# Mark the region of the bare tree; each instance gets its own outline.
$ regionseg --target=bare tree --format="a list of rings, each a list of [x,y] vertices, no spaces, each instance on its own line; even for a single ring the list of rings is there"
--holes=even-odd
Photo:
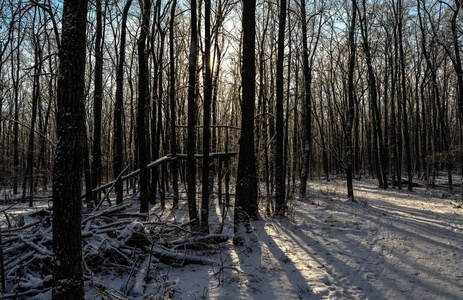
[[[101,185],[102,177],[102,169],[101,146],[102,140],[101,136],[102,118],[103,92],[103,32],[102,9],[102,0],[96,0],[95,4],[96,6],[96,35],[94,47],[95,47],[95,64],[94,85],[93,126],[93,136],[92,159],[92,186],[95,187]]]
[[[243,32],[243,60],[241,73],[242,79],[242,99],[241,105],[242,115],[241,126],[240,147],[236,185],[236,190],[234,220],[234,237],[233,241],[235,245],[243,245],[245,241],[246,226],[249,226],[249,216],[256,217],[257,215],[256,207],[252,211],[249,207],[256,206],[257,201],[257,185],[256,166],[254,142],[254,121],[255,99],[255,22],[255,8],[256,4],[255,0],[243,0],[243,16],[242,20]]]
[[[59,54],[60,58],[56,120],[57,130],[57,141],[54,158],[53,189],[53,247],[55,258],[53,269],[53,299],[84,299],[82,253],[81,220],[81,180],[85,139],[84,77],[85,71],[87,1],[75,0],[65,0],[63,4],[62,31],[62,39]]]
[[[198,220],[198,214],[196,204],[196,170],[195,155],[196,134],[195,130],[197,114],[196,93],[196,71],[198,47],[197,16],[197,5],[196,0],[190,0],[190,11],[191,15],[190,20],[190,47],[188,71],[189,76],[188,85],[188,122],[187,153],[187,191],[188,203],[189,217],[191,221]]]
[[[284,142],[283,143],[284,135],[284,112],[283,108],[284,94],[284,62],[285,40],[286,21],[287,1],[285,0],[280,0],[280,4],[278,37],[277,70],[276,79],[276,88],[277,92],[276,103],[276,148],[275,171],[275,183],[276,187],[275,194],[275,214],[279,217],[284,217],[286,209],[285,196],[285,177],[283,164]]]
[[[352,0],[352,8],[351,23],[349,29],[349,58],[348,81],[348,108],[346,128],[347,154],[346,169],[347,180],[347,184],[348,200],[355,202],[353,186],[353,172],[352,168],[353,160],[352,129],[354,120],[354,109],[355,105],[354,98],[354,78],[355,58],[356,54],[355,35],[355,29],[357,8],[357,4],[356,0]]]
[[[211,62],[211,0],[205,0],[205,40],[204,59],[205,77],[204,92],[203,115],[203,152],[202,189],[201,212],[201,231],[208,233],[209,229],[208,219],[209,213],[209,183],[210,175],[209,177],[210,167],[210,140],[211,134],[210,130],[211,112],[212,90],[212,78],[211,73],[212,69]]]
[[[301,195],[304,199],[306,195],[307,182],[309,171],[309,166],[312,144],[312,72],[313,62],[321,32],[321,26],[322,18],[320,15],[317,34],[313,39],[313,49],[311,49],[310,58],[309,55],[309,47],[307,35],[306,0],[301,0],[300,3],[301,12],[302,40],[302,48],[305,94],[305,102],[303,114],[305,120],[304,125],[305,134],[304,137],[304,148],[300,182],[300,189]],[[319,14],[316,13],[310,17],[313,18]]]
[[[169,47],[170,63],[169,61],[170,69],[170,110],[171,132],[171,152],[173,157],[176,157],[177,153],[176,121],[176,84],[175,63],[174,40],[174,26],[175,16],[176,10],[177,0],[173,0],[171,11],[169,27]],[[179,200],[178,181],[178,166],[177,161],[175,158],[171,163],[172,180],[173,188],[173,203],[172,208],[177,209],[179,205],[178,200]]]
[[[127,0],[123,10],[121,25],[121,40],[119,46],[119,58],[117,67],[116,88],[116,100],[114,112],[114,149],[113,154],[114,172],[113,177],[116,179],[123,170],[123,135],[124,133],[122,125],[123,103],[124,81],[123,74],[125,59],[126,33],[127,27],[127,18],[130,7],[132,3],[132,0]],[[123,186],[121,180],[117,180],[115,185],[116,199],[116,203],[118,204],[122,203],[123,197]]]
[[[148,181],[147,156],[145,123],[147,98],[149,97],[148,88],[147,60],[145,51],[146,47],[146,41],[149,30],[149,20],[151,5],[151,0],[140,0],[140,4],[142,8],[142,20],[140,34],[137,42],[138,44],[138,59],[139,69],[138,92],[137,119],[138,157],[140,172],[140,212],[143,213],[148,212],[149,208]]]

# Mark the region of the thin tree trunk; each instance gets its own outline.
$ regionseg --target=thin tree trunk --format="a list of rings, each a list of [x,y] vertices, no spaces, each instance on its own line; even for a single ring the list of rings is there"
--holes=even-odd
[[[195,130],[197,114],[196,93],[196,71],[198,46],[197,19],[197,5],[196,0],[190,0],[190,11],[191,15],[190,22],[190,47],[188,72],[189,76],[188,87],[188,119],[187,130],[188,134],[187,141],[187,193],[188,201],[189,219],[198,221],[198,215],[196,203],[196,164],[194,154],[195,154],[196,138],[196,134]]]
[[[306,5],[305,0],[301,0],[301,19],[302,27],[303,67],[305,90],[305,101],[303,114],[304,122],[304,130],[305,132],[304,139],[303,160],[301,169],[300,186],[301,197],[305,199],[306,195],[307,182],[309,171],[309,166],[312,148],[312,92],[311,88],[312,82],[312,70],[313,58],[317,48],[321,30],[320,31],[321,23],[319,28],[309,63],[309,53],[307,35]]]
[[[114,113],[114,143],[113,160],[114,167],[113,178],[118,178],[120,173],[123,171],[123,163],[124,159],[123,150],[123,140],[124,132],[122,124],[122,118],[124,102],[123,103],[124,81],[123,72],[124,74],[125,53],[127,22],[127,18],[130,7],[132,3],[132,0],[127,0],[123,10],[121,25],[121,40],[119,46],[119,57],[117,69],[116,86],[116,99]],[[120,179],[115,184],[116,204],[122,203],[123,199],[123,183]]]
[[[38,33],[35,33],[33,37],[34,49],[34,59],[35,57],[34,66],[35,64],[34,73],[33,87],[32,106],[32,112],[30,125],[29,140],[27,156],[27,173],[29,181],[29,193],[30,199],[29,206],[32,207],[33,205],[34,183],[34,147],[35,131],[35,127],[37,116],[37,108],[41,100],[40,79],[41,68],[42,62],[42,50],[39,43],[39,38]]]
[[[171,152],[173,157],[176,157],[177,153],[176,126],[176,119],[175,115],[176,109],[176,96],[175,63],[174,40],[174,27],[175,15],[177,0],[173,0],[171,11],[169,27],[169,45],[170,67],[170,110],[171,132]],[[179,205],[178,176],[178,168],[177,161],[175,158],[171,163],[172,180],[173,188],[173,202],[172,209],[178,209]]]
[[[378,107],[378,96],[376,80],[376,76],[374,72],[371,56],[368,32],[366,5],[366,1],[363,0],[363,16],[361,24],[361,29],[363,40],[363,45],[368,71],[368,84],[370,92],[370,98],[373,114],[373,141],[374,145],[373,149],[376,149],[375,158],[376,171],[380,187],[387,188],[388,185],[387,180],[386,163],[385,161],[383,135],[381,127],[381,118],[380,111]]]
[[[139,74],[138,91],[137,120],[138,155],[138,159],[140,171],[139,181],[140,187],[140,213],[146,213],[149,209],[148,180],[146,144],[145,118],[146,112],[146,106],[148,95],[148,83],[147,64],[145,50],[146,40],[149,29],[149,20],[151,4],[151,0],[140,0],[140,6],[142,6],[142,22],[140,34],[137,42],[138,44]]]
[[[406,85],[405,62],[405,56],[403,46],[403,11],[402,0],[398,0],[398,13],[399,13],[397,25],[399,41],[400,62],[401,68],[401,92],[402,97],[401,101],[403,117],[403,136],[405,151],[405,157],[407,169],[408,179],[408,190],[411,191],[413,190],[413,178],[412,165],[410,143],[410,138],[408,121],[407,106],[407,92]]]
[[[96,27],[95,50],[95,66],[94,89],[94,107],[93,111],[94,115],[93,120],[94,127],[93,134],[92,161],[92,188],[101,185],[102,179],[102,161],[101,157],[102,153],[101,149],[102,143],[101,133],[102,129],[102,111],[103,89],[103,63],[102,42],[103,38],[102,13],[102,0],[96,0]],[[98,195],[94,195],[95,200]]]
[[[352,169],[352,158],[353,154],[352,137],[352,129],[354,118],[354,105],[355,107],[354,98],[354,78],[355,57],[356,53],[355,36],[355,29],[357,6],[356,0],[352,0],[352,15],[351,24],[349,30],[349,45],[350,49],[349,58],[348,89],[348,111],[346,128],[347,150],[347,160],[346,165],[347,181],[347,185],[348,199],[351,201],[356,202],[354,197]]]
[[[18,22],[18,34],[17,38],[18,42],[16,54],[11,56],[12,76],[14,95],[14,118],[15,122],[13,124],[13,193],[14,195],[18,194],[18,184],[20,171],[19,154],[19,91],[20,79],[19,75],[20,67],[20,45],[22,40],[20,35],[21,31],[21,22]],[[16,57],[16,63],[14,60]],[[16,66],[16,69],[13,67]]]
[[[203,154],[202,187],[201,214],[201,231],[205,233],[209,233],[209,225],[208,221],[209,211],[209,183],[210,159],[209,155],[210,151],[210,126],[211,108],[212,92],[211,61],[211,0],[205,0],[205,47],[204,54],[205,62],[204,60],[205,74],[204,94],[203,115]]]
[[[285,198],[285,182],[283,164],[283,158],[284,146],[283,142],[284,134],[283,110],[284,90],[284,73],[283,75],[284,67],[284,48],[286,21],[287,0],[280,0],[279,28],[278,33],[278,46],[277,63],[276,86],[277,90],[276,107],[276,149],[275,172],[275,182],[276,186],[275,197],[275,212],[276,216],[281,218],[285,216],[286,207]]]

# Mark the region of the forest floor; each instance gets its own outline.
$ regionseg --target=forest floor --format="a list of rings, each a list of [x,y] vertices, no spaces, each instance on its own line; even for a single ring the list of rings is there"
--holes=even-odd
[[[211,263],[203,265],[193,264],[174,267],[154,259],[152,264],[147,264],[146,259],[140,258],[139,263],[128,267],[115,269],[113,265],[98,272],[98,278],[86,278],[86,291],[87,299],[310,299],[463,299],[463,207],[460,194],[457,199],[438,189],[416,188],[412,192],[378,188],[375,180],[354,181],[357,204],[345,201],[345,182],[341,180],[323,181],[309,181],[309,195],[305,201],[294,200],[289,203],[289,217],[285,219],[263,218],[252,222],[253,231],[247,247],[237,247],[232,245],[231,239],[211,251],[191,250],[184,252],[190,255],[205,255]],[[180,209],[175,212],[154,207],[150,213],[151,219],[160,218],[169,222],[182,222],[187,220],[187,209],[185,201],[181,201]],[[221,209],[214,204],[211,208],[211,230],[220,227]],[[225,218],[223,233],[232,236],[233,210],[229,209]],[[40,208],[28,209],[25,205],[8,209],[8,215],[28,214]],[[138,273],[146,274],[146,267],[150,266],[151,279],[143,283]],[[46,299],[51,295],[48,290],[34,298]],[[124,212],[136,213],[136,203]],[[33,286],[27,284],[27,278],[22,280],[24,286]],[[25,217],[26,223],[34,221],[29,217]],[[0,205],[0,211],[8,206]],[[102,285],[107,292],[101,290]]]

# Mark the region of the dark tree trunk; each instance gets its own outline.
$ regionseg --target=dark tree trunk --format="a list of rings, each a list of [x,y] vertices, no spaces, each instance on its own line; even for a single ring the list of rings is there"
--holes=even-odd
[[[174,27],[175,15],[177,0],[173,0],[171,11],[169,29],[169,45],[170,67],[170,110],[171,132],[171,153],[173,157],[176,157],[177,153],[176,126],[176,119],[175,115],[176,109],[176,96],[175,63],[174,40]],[[173,188],[173,202],[172,209],[178,209],[179,204],[178,202],[179,198],[178,183],[178,168],[177,161],[175,158],[171,163],[172,180]]]
[[[149,20],[151,4],[151,0],[140,0],[140,4],[142,7],[142,21],[140,35],[137,42],[138,44],[139,76],[138,89],[137,123],[138,153],[140,173],[139,177],[140,179],[139,183],[140,189],[140,212],[145,213],[149,211],[148,179],[147,160],[146,137],[145,122],[147,98],[148,98],[148,85],[147,62],[145,50],[146,46],[146,40],[149,29]]]
[[[258,98],[259,103],[258,108],[262,109],[261,113],[263,114],[262,123],[261,133],[263,142],[264,160],[264,175],[266,186],[266,213],[268,217],[272,214],[271,208],[272,203],[271,198],[269,174],[270,170],[269,169],[268,132],[267,115],[266,117],[267,109],[267,98],[265,94],[265,86],[264,82],[265,72],[265,54],[266,38],[269,24],[270,20],[270,9],[267,9],[267,13],[266,20],[264,28],[262,32],[262,37],[260,42],[259,57],[259,87]]]
[[[254,142],[254,121],[255,99],[255,12],[255,8],[256,4],[255,0],[244,0],[243,5],[243,61],[241,73],[242,79],[242,101],[241,105],[242,115],[241,126],[240,147],[238,164],[234,219],[234,238],[233,240],[235,245],[243,245],[245,241],[245,237],[246,227],[249,223],[249,217],[257,218],[257,187],[256,164]]]
[[[20,69],[20,45],[22,40],[20,35],[21,33],[21,22],[19,22],[18,29],[18,34],[17,38],[18,42],[16,54],[11,56],[12,76],[14,95],[14,113],[13,134],[13,194],[18,194],[18,185],[20,169],[19,154],[19,99],[20,77],[19,73]],[[16,62],[14,61],[16,57]],[[16,66],[16,69],[13,67]]]
[[[151,54],[153,62],[153,70],[154,76],[152,86],[152,96],[151,123],[151,149],[153,160],[159,156],[159,147],[160,147],[157,136],[158,133],[157,128],[158,105],[159,99],[158,92],[159,82],[159,62],[157,57],[156,48],[154,45],[155,35],[156,21],[153,21],[151,36]],[[158,183],[160,171],[158,170],[161,168],[153,168],[151,171],[151,193],[150,204],[155,205],[157,197],[158,191]],[[156,16],[160,5],[160,0],[156,1],[155,11],[154,15]]]
[[[86,40],[86,28],[87,0],[66,0],[63,5],[62,30],[62,37],[59,55],[60,60],[56,119],[57,129],[57,141],[54,158],[53,189],[53,247],[55,258],[53,270],[53,299],[84,299],[81,227],[81,180],[85,140],[85,110],[84,103]]]
[[[375,167],[380,187],[387,188],[388,184],[387,180],[386,159],[384,152],[384,146],[383,135],[381,125],[381,115],[378,106],[378,96],[376,80],[376,76],[374,72],[369,42],[367,18],[366,5],[366,1],[363,0],[363,16],[361,24],[361,31],[363,39],[363,46],[368,72],[368,82],[371,106],[373,114],[373,147],[376,150],[374,154],[375,160]]]
[[[34,148],[35,130],[35,126],[37,118],[37,109],[39,104],[41,100],[40,79],[41,68],[42,62],[42,50],[39,41],[39,37],[37,32],[33,37],[34,49],[34,66],[35,64],[34,73],[33,87],[32,106],[32,112],[30,125],[29,140],[27,156],[27,176],[29,180],[29,206],[32,207],[33,205],[34,183]]]
[[[203,120],[203,143],[202,188],[201,211],[201,231],[205,233],[209,233],[209,225],[208,221],[209,211],[209,183],[210,159],[209,155],[210,151],[210,127],[211,111],[212,89],[211,64],[211,0],[205,0],[205,44],[204,57],[205,79],[204,89]]]
[[[102,13],[102,6],[101,4],[102,0],[96,0],[96,27],[95,50],[95,66],[94,89],[94,107],[93,111],[94,115],[93,120],[94,125],[93,130],[92,164],[92,188],[101,185],[102,177],[102,168],[101,149],[102,141],[101,137],[102,125],[102,110],[103,88],[102,84],[103,82],[103,63],[102,42],[103,38]],[[98,195],[94,195],[95,200]]]
[[[398,22],[397,22],[399,42],[400,61],[401,75],[401,93],[402,97],[401,101],[403,117],[403,136],[405,151],[405,157],[407,169],[408,179],[408,190],[412,192],[413,186],[413,182],[412,184],[413,176],[412,165],[410,143],[410,138],[408,121],[407,106],[407,92],[406,85],[405,62],[405,56],[403,46],[403,11],[402,0],[398,0]]]
[[[276,82],[277,95],[276,102],[276,149],[275,172],[275,182],[276,186],[275,195],[275,213],[277,217],[284,217],[286,209],[285,198],[285,183],[283,163],[283,158],[284,146],[283,142],[284,136],[283,104],[284,98],[284,52],[284,48],[286,20],[287,0],[281,0],[280,3],[279,24],[278,41],[277,67]]]
[[[163,63],[164,48],[165,32],[159,28],[160,34],[160,42],[159,51],[157,80],[158,84],[158,94],[156,103],[153,103],[153,105],[157,105],[157,118],[153,118],[153,122],[157,120],[155,141],[154,148],[154,158],[158,158],[160,155],[161,148],[164,144],[163,133],[163,101],[164,97],[163,82]],[[156,181],[158,181],[158,187],[160,198],[160,203],[162,208],[165,208],[165,174],[164,170],[165,166],[164,163],[157,171],[155,174],[156,176]],[[157,9],[159,14],[158,17],[160,20],[160,1],[158,1]],[[155,199],[153,194],[153,200]]]
[[[197,5],[196,0],[191,0],[190,4],[191,6],[190,10],[191,14],[190,23],[190,44],[189,65],[188,72],[189,76],[188,89],[188,126],[187,130],[188,134],[187,141],[187,192],[189,216],[190,220],[198,220],[198,215],[196,203],[196,166],[194,154],[195,154],[196,138],[196,134],[195,130],[197,114],[196,93],[196,71],[198,46],[197,25]]]
[[[124,81],[123,74],[125,59],[125,53],[127,21],[128,12],[132,3],[132,0],[127,0],[123,10],[121,25],[121,40],[119,46],[119,57],[117,69],[116,86],[116,99],[114,113],[114,144],[113,159],[114,169],[113,178],[116,179],[123,170],[123,142],[124,132],[122,124],[123,106],[123,99]],[[120,179],[115,184],[116,204],[122,203],[123,199],[123,183]]]
[[[90,162],[90,157],[89,144],[88,146],[89,141],[86,127],[84,132],[85,136],[85,139],[84,137],[85,142],[84,149],[84,170],[85,192],[85,199],[86,205],[88,210],[92,210],[94,206],[94,204],[97,204],[96,199],[92,197],[93,193],[92,184],[92,178]]]
[[[457,76],[458,88],[458,103],[460,119],[460,124],[463,124],[463,70],[460,49],[458,28],[457,27],[457,18],[462,4],[461,0],[455,0],[455,7],[453,10],[453,15],[451,21],[451,28],[453,41],[454,51],[455,54],[453,63],[455,71]]]
[[[348,200],[355,202],[353,186],[352,165],[353,152],[352,137],[352,130],[354,119],[354,108],[355,104],[354,97],[354,72],[356,51],[355,38],[355,29],[357,6],[356,0],[352,0],[352,15],[351,24],[349,30],[349,43],[350,51],[349,56],[348,91],[348,111],[346,128],[347,156],[346,166],[347,184]]]
[[[401,90],[400,78],[399,61],[400,54],[399,47],[400,49],[399,42],[397,20],[396,21],[394,32],[394,65],[395,75],[394,79],[396,92],[395,93],[395,98],[397,110],[393,110],[397,129],[394,133],[395,139],[395,170],[398,190],[402,190],[402,166],[403,150],[402,127],[402,107],[400,102],[401,96],[402,91]],[[394,3],[395,17],[397,18],[397,9]]]
[[[303,54],[303,67],[305,90],[305,102],[303,114],[304,122],[304,133],[305,131],[304,139],[303,160],[301,169],[300,186],[301,197],[305,199],[306,195],[307,182],[309,171],[309,166],[312,149],[312,92],[311,88],[312,82],[312,68],[313,58],[316,51],[321,30],[319,29],[316,38],[313,51],[309,63],[309,53],[307,35],[306,5],[306,0],[301,0],[301,11]]]

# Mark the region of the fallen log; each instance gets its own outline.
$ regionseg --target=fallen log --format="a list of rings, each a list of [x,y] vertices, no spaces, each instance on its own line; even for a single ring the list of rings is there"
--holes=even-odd
[[[182,267],[188,264],[203,264],[201,265],[213,264],[213,260],[199,256],[191,255],[162,248],[156,246],[151,249],[146,246],[146,250],[149,250],[151,254],[155,256],[160,261],[168,265],[179,267]]]

